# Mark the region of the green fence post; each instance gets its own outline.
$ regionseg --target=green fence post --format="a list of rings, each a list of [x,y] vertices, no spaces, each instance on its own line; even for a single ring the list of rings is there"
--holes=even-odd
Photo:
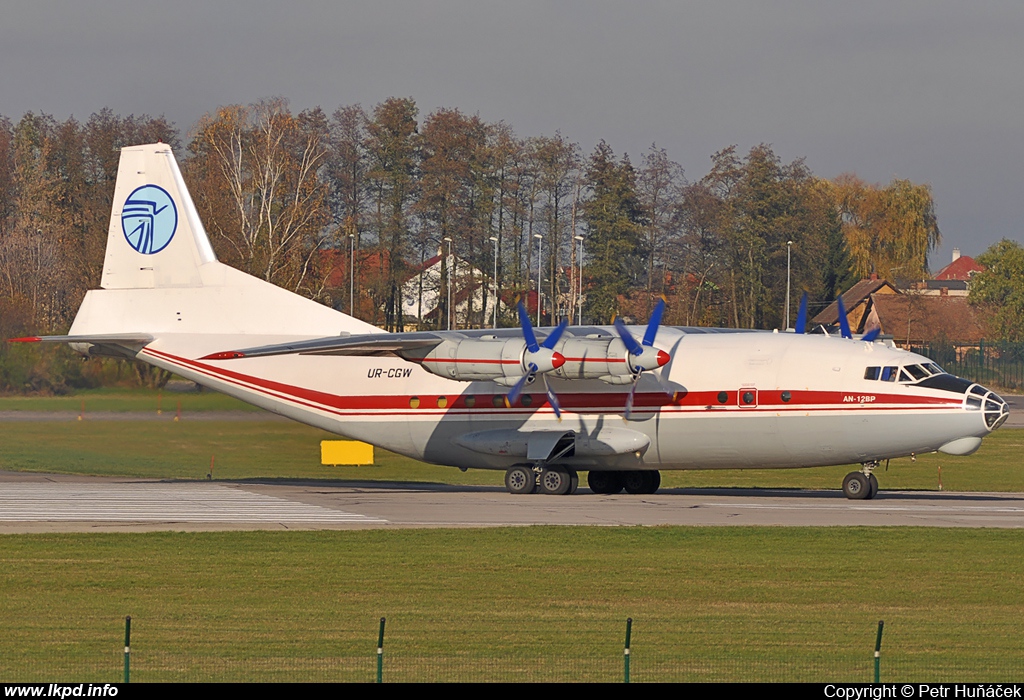
[[[876,684],[880,683],[880,651],[884,621],[879,619],[878,625],[875,650],[874,655],[874,681]]]
[[[377,652],[377,683],[382,683],[382,671],[383,647],[385,624],[386,618],[381,616],[380,621],[378,641]]]
[[[632,618],[627,618],[626,625],[626,633],[624,651],[624,682],[628,684],[630,681],[630,657],[631,635]]]
[[[130,683],[130,642],[131,620],[131,616],[126,616],[125,621],[125,634],[124,657],[124,683]]]

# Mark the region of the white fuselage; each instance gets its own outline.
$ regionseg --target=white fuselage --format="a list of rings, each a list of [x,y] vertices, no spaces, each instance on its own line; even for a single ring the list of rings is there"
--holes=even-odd
[[[805,467],[862,462],[933,451],[963,438],[979,439],[990,432],[982,411],[967,406],[966,394],[864,378],[867,366],[926,365],[926,358],[884,345],[817,335],[760,332],[721,333],[663,327],[656,344],[672,354],[672,363],[661,370],[677,393],[674,400],[665,394],[653,376],[643,375],[629,420],[623,418],[628,386],[613,386],[598,380],[550,382],[560,398],[563,417],[558,421],[537,381],[511,408],[504,405],[505,388],[490,382],[458,382],[433,375],[417,365],[395,357],[306,356],[294,355],[221,361],[197,361],[204,355],[240,345],[238,335],[163,335],[141,351],[139,358],[278,414],[411,457],[462,468],[504,469],[524,459],[515,455],[485,454],[460,447],[455,441],[465,434],[491,430],[566,431],[592,435],[616,427],[646,434],[651,444],[639,461],[611,465],[581,457],[562,460],[578,468],[637,468],[676,469]],[[247,344],[285,342],[286,336],[245,336]]]

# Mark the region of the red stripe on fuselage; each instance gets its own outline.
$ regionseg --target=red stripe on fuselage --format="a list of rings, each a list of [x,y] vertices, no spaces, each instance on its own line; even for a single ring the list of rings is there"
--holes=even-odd
[[[147,348],[143,352],[231,384],[303,406],[347,416],[354,412],[373,411],[369,415],[418,415],[454,412],[513,414],[553,412],[544,394],[525,394],[531,399],[531,406],[517,406],[511,409],[494,405],[494,399],[505,394],[453,395],[445,408],[434,408],[439,397],[447,399],[448,395],[387,395],[341,396],[247,375]],[[855,392],[793,391],[789,403],[781,400],[781,391],[765,390],[758,393],[758,406],[745,407],[737,405],[737,391],[726,392],[726,403],[718,402],[718,391],[679,392],[674,402],[660,391],[639,393],[634,396],[633,412],[703,413],[712,412],[727,414],[814,412],[841,410],[861,412],[867,410],[880,411],[961,408],[961,402],[937,397],[860,394]],[[581,413],[619,413],[623,412],[627,391],[616,392],[568,393],[558,394],[562,411]],[[862,403],[843,399],[874,396],[876,401]],[[410,399],[419,398],[421,408],[410,409]],[[466,404],[470,397],[475,401],[472,407]]]

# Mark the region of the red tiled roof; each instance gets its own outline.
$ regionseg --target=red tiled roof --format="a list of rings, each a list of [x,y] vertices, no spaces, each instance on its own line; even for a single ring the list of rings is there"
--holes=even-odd
[[[937,273],[934,278],[936,280],[957,280],[966,281],[970,279],[972,274],[985,270],[985,267],[979,264],[972,258],[968,256],[960,256],[958,259],[952,262]]]

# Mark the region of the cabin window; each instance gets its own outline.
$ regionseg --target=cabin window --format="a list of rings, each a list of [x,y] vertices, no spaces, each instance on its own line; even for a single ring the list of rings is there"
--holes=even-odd
[[[898,372],[898,367],[889,366],[882,368],[881,376],[881,381],[885,381],[892,382],[896,381],[897,376]]]
[[[446,408],[448,404],[448,399],[444,396],[439,396],[436,402],[438,408]]]
[[[752,391],[745,391],[742,395],[742,400],[744,404],[749,405],[754,403],[755,396]]]
[[[409,407],[416,410],[420,405],[420,401],[419,397],[413,396],[409,398]]]
[[[867,367],[864,376],[865,380],[878,380],[881,372],[881,367]]]
[[[497,408],[505,407],[505,399],[504,395],[497,394],[493,396],[492,401],[492,405]]]
[[[781,393],[781,398],[783,402],[787,402],[788,403],[791,399],[791,394],[789,391],[785,391]]]
[[[464,405],[468,408],[473,408],[476,403],[476,397],[472,395],[469,395],[464,398]]]
[[[717,394],[717,399],[720,404],[725,404],[728,400],[728,392],[722,391]]]
[[[528,407],[532,405],[533,401],[533,396],[526,394],[521,395],[521,403],[524,407]]]

